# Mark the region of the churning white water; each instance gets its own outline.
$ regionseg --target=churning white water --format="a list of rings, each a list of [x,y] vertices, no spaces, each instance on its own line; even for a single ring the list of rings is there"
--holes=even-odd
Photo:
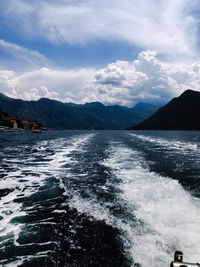
[[[124,236],[129,242],[129,252],[136,263],[144,267],[149,266],[155,267],[168,266],[173,257],[174,250],[179,250],[183,251],[187,260],[194,262],[199,260],[200,250],[200,236],[199,232],[200,222],[200,200],[191,196],[189,192],[186,192],[178,182],[167,177],[162,177],[155,173],[149,171],[148,167],[144,167],[144,160],[141,154],[131,148],[115,143],[110,146],[110,158],[104,164],[112,169],[114,175],[119,179],[119,183],[116,183],[116,187],[120,189],[119,198],[122,203],[126,205],[129,212],[134,215],[134,220],[129,220],[126,222],[128,227],[122,229]]]
[[[162,148],[164,148],[168,150],[178,151],[182,153],[186,153],[195,151],[197,153],[199,152],[199,148],[197,144],[193,142],[176,140],[171,140],[161,137],[157,138],[159,137],[148,136],[140,134],[130,134],[131,136],[136,138],[142,141],[151,143],[157,145],[157,149]]]
[[[1,170],[5,172],[4,177],[1,181],[0,186],[1,190],[8,188],[12,191],[9,194],[0,199],[0,221],[1,225],[0,234],[0,244],[3,248],[7,241],[13,239],[15,246],[20,246],[18,240],[22,229],[25,224],[12,221],[18,218],[26,216],[28,211],[40,207],[33,203],[30,207],[24,208],[22,202],[17,200],[23,199],[27,199],[40,190],[40,188],[44,185],[48,178],[53,177],[60,181],[60,187],[63,186],[60,176],[63,171],[62,165],[72,162],[70,154],[76,151],[81,151],[84,146],[92,136],[92,134],[84,134],[84,135],[72,137],[68,140],[62,138],[52,141],[44,141],[38,142],[32,150],[35,153],[30,153],[22,166],[20,159],[16,160],[4,159],[3,161],[11,166],[15,170],[11,171]],[[17,266],[24,261],[22,260],[30,257],[26,257],[20,257],[17,261],[3,266]],[[66,212],[62,210],[56,210],[52,211],[55,213]],[[54,153],[46,153],[50,148]],[[4,262],[0,258],[0,264]],[[25,245],[33,245],[32,243]],[[37,156],[40,156],[38,161]],[[38,253],[36,257],[40,256]],[[34,154],[34,157],[31,155]]]
[[[1,225],[0,234],[0,265],[7,266],[18,266],[39,261],[45,264],[47,259],[54,266],[88,266],[113,266],[112,261],[116,259],[116,266],[167,267],[173,259],[174,250],[183,250],[185,261],[196,262],[200,260],[200,199],[193,197],[191,192],[186,190],[178,181],[168,176],[189,180],[188,184],[192,186],[192,181],[187,176],[191,169],[191,175],[198,187],[199,164],[200,160],[198,134],[194,135],[195,140],[186,135],[182,137],[166,138],[167,134],[136,134],[119,131],[115,132],[100,132],[71,134],[55,139],[37,141],[33,144],[29,141],[26,148],[23,143],[14,147],[5,146],[0,155],[2,162],[0,172],[1,177],[0,190],[11,190],[0,199],[0,221]],[[164,162],[166,175],[161,176],[156,172],[161,170]],[[160,166],[153,173],[150,168],[156,165]],[[172,160],[176,162],[177,158],[177,163],[170,169]],[[15,148],[17,153],[12,155]],[[118,260],[123,259],[120,264]]]

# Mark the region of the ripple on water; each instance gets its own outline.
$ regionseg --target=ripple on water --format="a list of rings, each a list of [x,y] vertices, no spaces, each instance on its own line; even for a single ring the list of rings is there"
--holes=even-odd
[[[61,206],[65,200],[66,196],[63,196],[64,190],[60,186],[60,181],[59,177],[63,171],[62,166],[74,150],[81,150],[81,148],[87,141],[90,135],[84,135],[77,137],[72,137],[71,140],[59,140],[42,142],[30,151],[27,147],[22,151],[26,151],[21,156],[24,161],[19,161],[15,158],[5,159],[2,166],[5,172],[0,185],[0,217],[1,221],[0,242],[0,264],[15,266],[22,264],[32,264],[41,262],[51,264],[47,266],[52,266],[56,261],[55,251],[58,250],[60,239],[59,235],[60,227],[59,223],[63,222],[63,216],[67,211]],[[20,148],[15,147],[15,150],[18,155]],[[7,148],[6,153],[11,150]]]

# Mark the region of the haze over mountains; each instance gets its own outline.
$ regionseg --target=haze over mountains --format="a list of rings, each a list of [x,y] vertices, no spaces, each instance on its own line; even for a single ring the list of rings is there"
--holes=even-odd
[[[42,98],[37,101],[25,101],[23,100],[10,98],[1,93],[0,94],[0,110],[16,116],[24,120],[36,120],[45,124],[48,128],[59,129],[87,129],[91,128],[98,129],[124,129],[135,125],[143,121],[156,112],[159,106],[143,103],[138,103],[135,107],[131,108],[116,105],[114,106],[106,106],[99,102],[88,103],[81,105],[70,103],[64,103],[46,98]]]
[[[191,90],[187,90],[178,97],[173,99],[166,105],[160,108],[157,112],[140,124],[134,127],[129,128],[131,129],[138,130],[148,130],[152,129],[159,130],[200,130],[200,92],[195,91]]]

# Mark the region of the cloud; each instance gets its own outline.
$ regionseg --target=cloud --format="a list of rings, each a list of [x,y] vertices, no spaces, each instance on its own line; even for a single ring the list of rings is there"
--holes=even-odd
[[[56,1],[50,0],[49,1],[43,0],[28,1],[22,0],[7,0],[2,11],[5,20],[14,23],[21,29],[20,32],[28,38],[41,38],[53,43],[85,44],[90,41],[98,39],[110,41],[124,41],[144,49],[150,49],[169,56],[173,58],[194,57],[198,51],[197,43],[198,39],[197,31],[198,27],[198,22],[193,13],[199,5],[199,1],[179,0],[142,1],[134,0],[126,0],[122,1],[116,0],[83,0],[60,0]]]
[[[100,101],[106,104],[118,104],[131,106],[140,101],[156,103],[163,103],[178,95],[188,88],[199,90],[200,78],[200,62],[196,60],[198,53],[198,20],[193,12],[195,7],[199,7],[199,1],[179,0],[156,0],[148,1],[126,0],[122,1],[118,0],[103,1],[95,0],[37,0],[33,1],[19,0],[7,0],[2,3],[0,9],[3,25],[11,31],[15,31],[15,35],[20,34],[22,39],[39,40],[43,44],[44,40],[55,44],[66,43],[74,45],[84,45],[92,41],[104,40],[111,42],[126,42],[143,50],[133,62],[118,60],[109,64],[103,68],[91,68],[61,69],[38,52],[0,39],[0,51],[10,56],[1,59],[0,82],[0,90],[10,96],[28,99],[37,99],[41,97],[52,98],[67,102],[74,102],[81,103],[93,101]]]
[[[36,100],[42,97],[46,97],[60,100],[66,102],[74,101],[75,102],[79,102],[90,92],[87,92],[88,84],[91,84],[94,77],[94,70],[90,69],[84,69],[64,70],[45,68],[41,68],[39,69],[19,74],[12,71],[0,71],[0,85],[1,91],[11,97],[32,100],[32,99]]]
[[[132,105],[138,102],[161,103],[166,103],[172,98],[181,94],[185,90],[189,88],[200,91],[200,62],[195,62],[192,64],[183,65],[166,63],[158,60],[156,53],[150,50],[141,52],[138,56],[138,59],[132,62],[120,61],[110,64],[108,66],[97,71],[95,75],[95,86],[99,101],[103,101],[105,103],[117,103],[123,105],[134,106]]]
[[[138,102],[157,103],[163,103],[168,102],[172,98],[179,95],[185,90],[189,88],[200,91],[200,60],[190,64],[171,64],[163,62],[157,58],[156,52],[147,50],[140,53],[137,59],[131,62],[125,61],[117,61],[108,65],[104,68],[98,69],[87,68],[64,70],[49,68],[42,68],[20,74],[13,71],[0,71],[0,85],[1,91],[11,97],[27,99],[38,99],[41,97],[46,97],[60,100],[64,102],[69,102],[82,103],[94,101],[100,101],[106,104],[116,104],[132,106]]]
[[[3,41],[5,40],[0,39],[0,50],[7,54],[11,59],[11,60],[9,65],[9,59],[6,60],[6,65],[12,66],[15,65],[23,67],[30,68],[46,65],[51,65],[50,60],[49,60],[44,56],[39,53],[39,52],[32,50],[26,48],[9,42]]]

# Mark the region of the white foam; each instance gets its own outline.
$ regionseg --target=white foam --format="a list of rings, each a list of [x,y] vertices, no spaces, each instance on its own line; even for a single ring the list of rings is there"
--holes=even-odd
[[[57,209],[52,212],[54,213],[66,213],[66,210],[59,210]]]
[[[24,263],[23,262],[24,260],[22,258],[18,258],[18,259],[11,263],[7,263],[7,264],[3,262],[6,262],[6,260],[2,261],[0,261],[1,264],[2,262],[2,266],[7,267],[13,267],[19,266]]]
[[[56,178],[60,180],[59,174],[64,171],[63,166],[66,162],[70,162],[71,158],[70,153],[77,151],[81,151],[86,143],[92,138],[94,134],[83,134],[83,135],[72,137],[68,139],[64,138],[50,141],[46,141],[38,142],[34,149],[38,152],[31,152],[31,155],[27,157],[26,164],[17,164],[15,160],[13,164],[11,160],[10,162],[11,168],[15,164],[17,171],[9,171],[1,181],[0,186],[1,189],[12,189],[13,191],[8,194],[0,199],[0,215],[4,218],[0,221],[1,225],[0,237],[8,235],[8,239],[10,233],[14,233],[14,243],[17,247],[19,244],[17,241],[19,237],[21,229],[23,225],[18,223],[12,223],[12,220],[17,217],[26,216],[27,212],[29,212],[29,208],[25,209],[22,207],[22,203],[16,202],[14,201],[18,198],[24,197],[24,198],[28,197],[37,192],[42,185],[44,185],[47,178],[52,177]],[[37,165],[34,161],[34,153],[39,153],[40,157],[45,150],[50,148],[53,152],[54,151],[53,155],[48,156],[44,153],[44,157],[49,161],[37,161]],[[57,213],[65,212],[65,210],[61,210],[55,209],[54,212]],[[59,185],[63,188],[64,186],[63,184]],[[43,222],[38,222],[42,224]],[[49,222],[44,222],[46,224]]]
[[[195,262],[199,260],[200,242],[199,228],[200,224],[200,200],[193,197],[187,192],[183,188],[178,182],[167,177],[162,177],[143,168],[141,163],[144,159],[138,153],[129,148],[124,147],[120,145],[114,145],[111,149],[111,155],[108,161],[103,163],[112,169],[114,174],[120,181],[116,186],[121,191],[119,195],[122,205],[125,203],[130,213],[134,215],[135,219],[127,221],[127,226],[121,225],[124,236],[129,242],[129,252],[135,261],[139,263],[144,267],[149,266],[155,267],[164,266],[168,266],[173,257],[173,251],[178,250],[183,251],[187,260]]]
[[[75,209],[81,214],[85,214],[91,218],[93,218],[98,221],[103,221],[107,224],[109,225],[113,225],[115,220],[115,218],[110,214],[108,206],[105,205],[105,203],[101,203],[94,197],[96,196],[90,196],[90,198],[82,198],[79,193],[73,192],[72,197],[71,199],[70,199],[68,204],[71,209]],[[108,205],[110,204],[108,203],[107,203]]]
[[[57,244],[57,242],[55,241],[47,241],[49,242],[37,243],[33,242],[35,243],[26,243],[25,246],[35,246],[33,245],[42,246],[54,244]],[[24,244],[20,245],[20,244],[17,246],[22,246],[23,248]]]
[[[159,137],[148,136],[139,134],[135,134],[131,133],[130,135],[139,139],[142,141],[149,142],[160,146],[168,150],[180,151],[184,153],[191,152],[191,151],[198,152],[199,148],[197,144],[188,141],[184,142],[177,140],[167,139]]]
[[[17,216],[25,215],[28,209],[23,210],[20,203],[14,203],[13,200],[20,194],[26,197],[36,192],[46,179],[52,175],[60,181],[60,187],[66,191],[62,194],[70,195],[69,202],[70,208],[75,209],[80,213],[88,215],[92,219],[103,221],[107,224],[118,228],[121,232],[121,237],[125,247],[134,260],[139,263],[144,267],[148,266],[152,267],[169,266],[170,261],[173,259],[173,254],[175,250],[182,250],[185,255],[185,260],[194,262],[199,260],[200,242],[199,228],[200,222],[200,203],[199,199],[194,198],[187,192],[183,188],[178,182],[167,177],[162,177],[154,173],[143,167],[143,158],[138,152],[117,143],[112,143],[108,151],[111,155],[103,164],[110,168],[113,173],[113,179],[112,184],[107,183],[100,188],[107,193],[110,186],[116,187],[117,200],[122,207],[126,207],[131,216],[135,219],[117,217],[110,212],[110,208],[117,203],[102,202],[93,195],[88,198],[84,198],[76,191],[70,193],[62,182],[60,174],[67,169],[62,167],[67,163],[73,163],[74,160],[71,154],[78,151],[83,151],[84,147],[93,135],[91,134],[72,138],[71,140],[61,139],[53,141],[49,141],[45,144],[38,143],[38,145],[54,150],[55,154],[47,157],[50,162],[37,162],[37,166],[32,166],[28,164],[23,167],[19,166],[19,170],[8,174],[4,179],[1,188],[7,188],[8,184],[15,190],[0,200],[0,215],[3,216],[4,230],[0,232],[0,236],[13,232],[15,233],[15,244],[18,245],[17,240],[22,226],[18,224],[14,225],[10,223],[11,219]],[[157,139],[150,142],[166,145],[166,149],[170,146]],[[171,147],[181,150],[183,144],[177,145],[172,142]],[[29,171],[40,176],[22,174],[24,171]],[[65,212],[62,208],[65,204],[64,202],[60,210],[55,209],[54,212]],[[47,224],[48,219],[38,223]],[[28,180],[21,183],[22,178]],[[195,147],[190,147],[193,152]],[[190,143],[187,148],[189,152]],[[86,172],[79,175],[86,175]],[[49,224],[55,224],[50,221]]]

